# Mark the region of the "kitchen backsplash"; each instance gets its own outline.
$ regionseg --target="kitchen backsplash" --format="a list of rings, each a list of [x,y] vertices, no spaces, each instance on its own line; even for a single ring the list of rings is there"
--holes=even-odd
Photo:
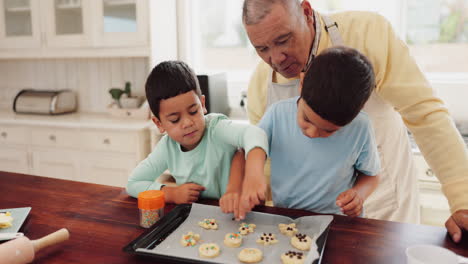
[[[33,59],[11,60],[0,60],[0,110],[11,110],[13,99],[17,92],[23,88],[48,89],[70,89],[78,92],[78,110],[84,112],[105,112],[107,106],[111,100],[107,90],[112,87],[123,87],[126,80],[132,82],[132,93],[139,95],[144,95],[144,83],[149,72],[149,61],[145,58],[90,58],[88,59]],[[468,108],[467,104],[468,92],[468,80],[463,80],[450,83],[438,81],[431,82],[437,93],[445,102],[455,120],[468,123]],[[240,96],[241,91],[247,89],[247,82],[242,81],[228,83],[228,96],[230,107],[240,113],[236,115],[246,119],[245,112],[239,108]]]
[[[13,99],[17,92],[25,88],[31,88],[43,90],[49,90],[70,89],[78,92],[78,110],[84,112],[105,112],[107,106],[111,101],[108,91],[111,87],[123,87],[126,81],[132,82],[132,93],[136,95],[144,95],[144,84],[148,71],[148,62],[146,58],[91,58],[89,59],[35,59],[13,60],[0,60],[0,110],[11,110]]]

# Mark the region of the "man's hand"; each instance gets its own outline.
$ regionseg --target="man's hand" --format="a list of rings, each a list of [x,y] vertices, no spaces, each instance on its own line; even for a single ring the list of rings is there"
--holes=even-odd
[[[220,206],[223,213],[234,213],[234,215],[237,219],[239,213],[238,206],[239,202],[239,198],[240,196],[238,192],[232,191],[226,191],[226,192],[221,198],[219,201]]]
[[[236,215],[236,219],[244,219],[247,212],[250,212],[254,206],[259,204],[265,200],[265,195],[267,187],[265,181],[263,174],[251,178],[251,181],[244,181],[243,185],[242,192],[240,199],[239,209],[239,213],[238,218]]]
[[[349,189],[339,194],[336,200],[336,205],[340,207],[342,212],[347,215],[351,217],[355,217],[360,215],[362,211],[363,205],[364,200],[355,189]]]
[[[165,194],[165,198],[166,202],[178,204],[190,204],[198,200],[201,191],[205,191],[205,187],[194,183],[186,183],[176,187],[170,187],[166,186],[161,189]]]
[[[454,242],[458,243],[461,240],[463,231],[468,231],[468,210],[459,210],[452,214],[451,217],[446,221],[445,225],[447,229],[447,230]]]

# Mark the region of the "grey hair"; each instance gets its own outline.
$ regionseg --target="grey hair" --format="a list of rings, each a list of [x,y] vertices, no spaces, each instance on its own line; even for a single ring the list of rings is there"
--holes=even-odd
[[[242,18],[244,25],[254,25],[258,23],[270,13],[272,8],[276,4],[280,4],[291,12],[301,10],[300,0],[244,0],[243,7]]]

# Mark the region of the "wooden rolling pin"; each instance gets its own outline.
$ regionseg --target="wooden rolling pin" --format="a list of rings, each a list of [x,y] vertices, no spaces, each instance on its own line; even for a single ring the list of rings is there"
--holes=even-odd
[[[0,264],[23,264],[32,262],[36,253],[40,250],[44,248],[61,242],[69,239],[69,233],[67,229],[63,228],[37,240],[30,240],[26,237],[21,237],[7,242],[0,245]]]

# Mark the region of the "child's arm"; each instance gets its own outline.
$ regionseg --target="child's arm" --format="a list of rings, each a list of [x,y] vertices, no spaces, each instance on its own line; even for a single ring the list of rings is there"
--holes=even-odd
[[[248,209],[243,210],[243,215],[255,205],[250,205],[250,201],[257,204],[260,203],[258,199],[264,199],[266,189],[266,185],[263,171],[266,158],[266,153],[268,153],[268,138],[264,130],[256,126],[243,124],[236,124],[229,120],[219,120],[214,131],[213,137],[222,142],[229,144],[238,148],[243,148],[247,154],[246,157],[245,174],[243,182],[243,187],[248,186],[245,193],[243,188],[242,191],[242,195],[248,203],[244,205],[243,200],[239,200],[239,210],[244,207]]]
[[[186,183],[176,187],[164,186],[160,189],[164,192],[165,201],[166,203],[185,204],[190,204],[198,200],[200,192],[205,190],[205,187],[194,183]]]
[[[244,151],[242,150],[238,150],[233,157],[231,164],[229,182],[225,194],[221,198],[219,202],[221,209],[224,213],[230,213],[234,212],[235,217],[239,216],[238,215],[238,203],[242,189],[242,185],[244,177],[245,164]]]
[[[369,176],[359,172],[358,173],[354,186],[350,189],[343,192],[339,194],[336,200],[336,205],[340,207],[342,212],[347,215],[353,217],[359,216],[362,212],[364,202],[375,189],[377,187],[379,179],[378,180],[379,175],[373,176]]]
[[[264,167],[266,159],[266,153],[263,149],[259,148],[253,148],[248,154],[246,164],[245,178],[244,179],[242,189],[242,194],[240,200],[239,211],[239,215],[235,215],[237,219],[244,219],[247,212],[251,211],[254,206],[259,204],[265,200],[266,187],[266,183],[264,175]]]

